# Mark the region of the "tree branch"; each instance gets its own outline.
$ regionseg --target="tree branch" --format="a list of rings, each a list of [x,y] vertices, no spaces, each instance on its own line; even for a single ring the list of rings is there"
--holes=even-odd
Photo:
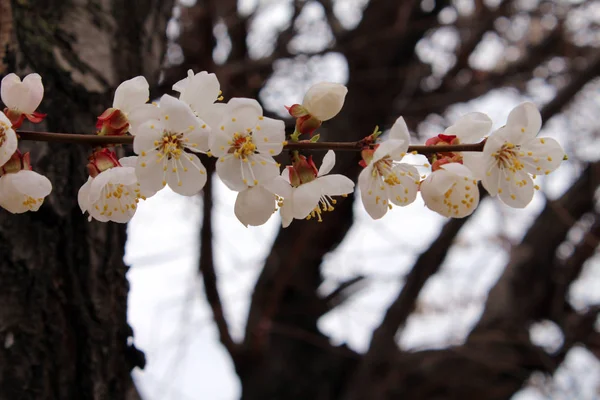
[[[207,175],[209,178],[204,188],[203,205],[203,220],[200,235],[200,252],[199,269],[203,279],[206,298],[212,310],[213,318],[216,324],[219,334],[219,339],[234,360],[237,355],[237,345],[232,339],[225,316],[217,284],[217,278],[214,264],[212,236],[212,177],[215,167],[214,161],[212,162],[207,162]]]
[[[80,134],[59,133],[28,131],[18,131],[19,140],[84,144],[96,146],[114,145],[121,144],[133,144],[134,136],[107,136]],[[323,151],[327,150],[348,151],[360,151],[368,147],[372,147],[368,141],[362,140],[351,142],[312,142],[308,141],[292,142],[287,142],[284,146],[284,150],[308,150]],[[432,146],[418,145],[409,146],[408,152],[413,152],[421,154],[427,154],[447,152],[479,152],[483,151],[485,141],[473,144],[443,145]]]

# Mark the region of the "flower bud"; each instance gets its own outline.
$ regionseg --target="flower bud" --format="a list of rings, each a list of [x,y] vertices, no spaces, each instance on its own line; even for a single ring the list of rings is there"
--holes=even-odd
[[[95,152],[90,156],[89,161],[90,161],[87,166],[88,172],[91,177],[95,177],[104,171],[117,166],[121,166],[114,152],[108,149],[104,148]]]
[[[113,136],[123,136],[128,132],[129,124],[127,117],[120,109],[114,108],[108,108],[99,117],[95,128],[99,129],[98,135]]]
[[[321,121],[326,121],[336,116],[340,111],[343,106],[345,97],[348,91],[345,86],[337,83],[330,83],[324,82],[313,85],[307,92],[304,97],[302,105],[313,117]]]

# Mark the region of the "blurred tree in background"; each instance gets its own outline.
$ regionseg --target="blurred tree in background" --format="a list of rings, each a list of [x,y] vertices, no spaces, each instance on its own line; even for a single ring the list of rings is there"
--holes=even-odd
[[[243,399],[329,400],[390,399],[508,399],[521,388],[535,371],[553,374],[573,346],[581,345],[600,357],[600,334],[594,329],[598,307],[576,310],[568,300],[568,291],[599,244],[600,226],[595,194],[600,181],[599,165],[585,150],[598,136],[600,54],[599,1],[372,0],[264,1],[210,0],[180,1],[172,17],[173,1],[0,1],[1,73],[36,71],[44,77],[47,93],[48,130],[91,133],[94,121],[120,81],[141,73],[154,83],[153,98],[165,93],[190,70],[216,72],[225,97],[255,97],[274,114],[317,79],[330,78],[332,69],[347,77],[349,94],[342,113],[319,130],[323,141],[357,141],[373,131],[374,125],[387,126],[401,114],[417,134],[423,120],[446,126],[450,107],[499,90],[513,90],[539,102],[544,122],[561,113],[567,119],[572,141],[563,143],[579,176],[560,198],[548,200],[519,243],[507,243],[510,256],[504,270],[490,291],[481,316],[462,344],[436,350],[405,352],[396,344],[426,282],[439,271],[468,218],[447,221],[431,244],[416,260],[376,329],[364,354],[331,342],[317,326],[318,320],[350,298],[366,278],[358,274],[323,296],[322,258],[338,246],[353,225],[353,197],[341,202],[322,222],[298,221],[278,233],[255,286],[242,342],[233,339],[224,314],[213,255],[212,186],[210,179],[204,191],[199,270],[222,344],[230,355],[241,382]],[[0,399],[133,399],[130,370],[143,364],[143,357],[129,342],[131,332],[125,319],[127,286],[123,261],[124,228],[114,224],[86,223],[74,199],[83,181],[86,150],[72,145],[36,144],[36,166],[54,182],[54,192],[40,212],[17,217],[4,214],[0,221],[1,249],[0,333],[6,342],[0,349]],[[528,331],[533,322],[554,321],[565,337],[560,347],[550,352],[532,342]],[[338,153],[336,169],[355,179],[360,169],[358,153]]]

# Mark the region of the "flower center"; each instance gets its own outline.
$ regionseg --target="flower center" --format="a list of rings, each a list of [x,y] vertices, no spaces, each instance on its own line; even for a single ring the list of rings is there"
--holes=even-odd
[[[0,146],[2,146],[6,140],[6,132],[9,128],[10,129],[5,123],[1,122],[0,123]]]
[[[324,212],[330,212],[334,210],[334,205],[338,202],[327,195],[322,195],[317,205],[305,219],[309,220],[313,218],[318,218],[318,222],[322,222],[321,214]]]
[[[26,196],[25,199],[22,204],[31,210],[34,210],[37,206],[39,202],[40,204],[43,202],[43,198],[40,198],[36,199],[30,196]]]
[[[504,168],[508,169],[515,174],[518,171],[523,169],[524,165],[519,159],[519,152],[520,146],[510,143],[506,143],[496,152],[492,153],[492,155],[496,160],[497,164],[499,168]]]
[[[374,177],[381,176],[386,184],[390,186],[394,186],[401,183],[397,175],[392,171],[393,165],[393,161],[388,155],[382,159],[376,162],[374,166],[373,171]]]
[[[256,146],[253,141],[251,133],[247,135],[235,133],[233,137],[232,146],[229,152],[233,152],[234,156],[239,159],[246,160],[249,155],[255,154],[256,150]]]
[[[164,131],[162,140],[158,140],[154,142],[156,149],[159,153],[160,160],[165,157],[170,160],[172,158],[179,159],[182,153],[184,148],[183,141],[183,133],[177,133],[166,131]]]
[[[135,211],[135,210],[140,199],[145,200],[146,197],[142,195],[139,187],[139,183],[135,183],[135,187],[132,191],[132,185],[126,186],[122,184],[116,184],[108,183],[103,189],[103,195],[98,203],[94,206],[96,210],[100,211],[100,215],[112,216],[114,212],[121,212],[122,214]]]

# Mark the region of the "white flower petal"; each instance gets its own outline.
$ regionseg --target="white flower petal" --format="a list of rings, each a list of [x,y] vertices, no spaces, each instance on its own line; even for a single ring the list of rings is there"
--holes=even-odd
[[[293,215],[295,219],[305,219],[315,208],[319,206],[319,202],[321,195],[321,187],[316,179],[315,181],[300,185],[299,187],[295,188],[292,195],[293,199]]]
[[[293,220],[293,195],[288,196],[290,197],[285,198],[285,199],[281,208],[280,209],[280,214],[282,222],[282,227],[285,228],[289,226]]]
[[[218,130],[219,124],[224,117],[225,113],[227,109],[227,105],[222,103],[216,103],[204,108],[199,112],[197,112],[199,118],[205,122],[211,129],[214,132]]]
[[[274,194],[261,186],[256,186],[239,192],[235,202],[234,211],[236,216],[244,226],[257,226],[262,225],[267,222],[267,221],[275,211],[275,202],[276,198]]]
[[[130,113],[134,109],[148,102],[149,98],[149,85],[144,76],[138,76],[123,82],[118,86],[115,92],[113,104],[113,108],[118,108],[126,114]]]
[[[345,176],[336,174],[332,174],[334,175],[329,175],[320,177],[316,179],[321,189],[321,195],[336,196],[348,194],[353,192],[355,184],[352,180]]]
[[[199,126],[190,126],[189,132],[183,134],[186,141],[184,142],[184,146],[192,151],[197,152],[207,152],[209,149],[209,143],[210,129],[203,121],[199,120]]]
[[[526,140],[534,138],[540,131],[542,124],[541,116],[535,104],[530,102],[526,102],[514,108],[510,113],[508,117],[506,126],[509,128],[514,130],[521,135],[521,139],[512,143],[519,144]]]
[[[461,143],[473,143],[477,142],[485,136],[492,128],[492,121],[486,114],[478,112],[474,112],[465,115],[458,119],[454,124],[447,128],[444,132],[445,135],[453,135],[459,138]]]
[[[243,177],[248,180],[248,186],[261,185],[279,176],[280,170],[275,161],[271,157],[256,154],[248,156],[248,162],[242,162],[243,167]]]
[[[253,140],[259,152],[273,156],[281,153],[283,149],[283,143],[285,139],[285,125],[283,121],[264,117],[258,120],[255,128],[253,131]]]
[[[78,203],[82,212],[83,213],[84,213],[90,208],[91,204],[89,200],[89,193],[91,185],[93,178],[88,176],[88,180],[82,186],[78,192]]]
[[[207,175],[206,170],[198,157],[193,154],[184,154],[177,160],[173,157],[167,164],[167,182],[170,188],[177,193],[186,196],[191,196],[196,194],[203,188],[207,181]]]
[[[19,95],[21,88],[22,83],[19,77],[15,73],[10,73],[3,78],[0,84],[0,94],[2,101],[6,106],[8,108],[16,109],[16,104],[15,100]]]
[[[118,160],[122,167],[130,167],[135,168],[138,158],[137,156],[130,156],[126,157],[123,157]]]
[[[267,181],[261,186],[263,186],[272,193],[273,193],[285,198],[290,198],[292,195],[292,187],[289,182],[282,177],[278,176],[273,179]]]
[[[16,151],[18,146],[18,140],[15,131],[11,127],[10,122],[6,123],[2,120],[0,120],[0,135],[4,135],[4,140],[0,147],[0,166],[3,166],[11,157]],[[0,112],[1,116],[4,116],[4,114]]]
[[[195,75],[187,78],[183,81],[176,83],[173,87],[173,89],[181,93],[180,100],[189,105],[191,109],[200,114],[202,113],[204,109],[209,107],[216,101],[219,96],[220,90],[220,84],[215,74],[202,71]]]
[[[244,133],[249,133],[255,128],[262,114],[262,109],[259,103],[255,99],[239,98],[233,98],[228,102],[226,111],[218,127],[219,130],[223,126],[223,130],[232,136],[235,132]]]
[[[245,190],[248,186],[248,180],[244,181],[241,174],[242,168],[242,161],[236,158],[231,154],[227,154],[227,155],[220,157],[216,164],[216,171],[219,177],[227,187],[235,191],[240,191]]]
[[[501,175],[499,195],[500,199],[507,205],[514,208],[523,208],[533,200],[534,191],[534,185],[530,176],[524,171],[518,171],[514,174],[506,170],[501,170]]]
[[[320,169],[319,167],[318,175],[316,176],[320,177],[329,173],[333,168],[335,164],[335,160],[336,158],[335,153],[333,150],[329,150],[324,157]]]
[[[406,206],[415,201],[419,187],[419,172],[414,166],[402,163],[393,167],[392,171],[401,183],[392,186],[388,186],[390,192],[389,195],[389,200],[394,204],[400,206]]]
[[[452,173],[461,177],[469,177],[469,178],[473,177],[473,172],[467,167],[462,164],[458,163],[449,163],[441,166],[441,168]]]
[[[169,95],[163,95],[160,101],[160,105],[159,109],[163,117],[162,120],[166,129],[172,132],[177,133],[189,132],[193,129],[200,129],[202,124],[187,105],[181,101]]]
[[[373,219],[381,219],[387,212],[388,208],[387,204],[384,204],[381,196],[379,188],[382,183],[382,180],[373,176],[373,169],[370,163],[359,175],[358,183],[364,208]]]
[[[155,149],[157,147],[156,142],[162,142],[164,128],[161,122],[157,121],[150,121],[140,126],[138,130],[138,134],[134,136],[133,145],[133,149],[136,154],[140,154],[147,151]]]
[[[524,165],[524,168],[528,173],[541,175],[542,174],[547,174],[558,168],[564,159],[565,153],[561,145],[555,140],[551,138],[535,138],[530,141],[523,143],[520,149],[520,158]]]
[[[153,104],[143,104],[133,109],[127,116],[128,121],[130,125],[129,127],[129,131],[133,136],[137,135],[139,130],[142,125],[150,121],[154,121],[156,123],[160,122],[162,127],[162,123],[160,120],[162,116],[159,107]]]
[[[219,157],[223,156],[227,154],[232,144],[232,137],[220,129],[210,131],[212,132],[209,135],[209,148],[211,152],[214,156]]]
[[[390,139],[379,144],[373,155],[372,163],[378,161],[387,156],[391,157],[394,160],[401,160],[408,147],[408,143],[401,140]]]
[[[390,133],[390,139],[399,140],[403,140],[407,146],[410,142],[410,133],[403,117],[399,117],[395,122],[392,127]]]
[[[463,161],[463,165],[467,167],[472,173],[474,177],[478,180],[483,180],[486,170],[486,159],[481,152],[462,152]]]
[[[164,160],[157,162],[159,160],[157,151],[152,150],[147,152],[145,156],[139,155],[135,169],[135,173],[143,191],[156,192],[162,189],[166,184],[166,172],[164,169]]]

